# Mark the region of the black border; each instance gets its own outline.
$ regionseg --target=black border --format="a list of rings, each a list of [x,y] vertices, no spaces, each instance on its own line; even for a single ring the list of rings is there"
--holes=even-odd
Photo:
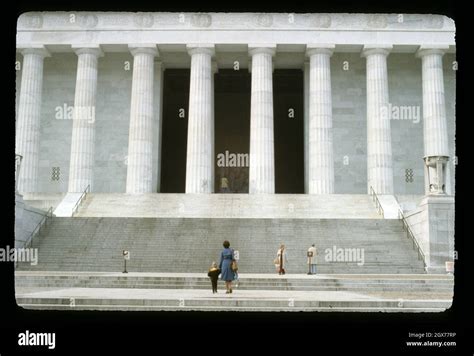
[[[14,195],[13,153],[14,149],[15,85],[14,68],[16,21],[19,14],[28,11],[128,11],[291,12],[434,13],[446,15],[456,21],[457,60],[459,64],[456,87],[457,132],[456,143],[459,163],[456,174],[456,249],[459,253],[455,277],[455,297],[453,307],[444,313],[412,314],[356,313],[278,313],[116,312],[48,312],[24,310],[16,306],[14,294],[13,264],[0,262],[0,355],[34,352],[64,354],[127,351],[135,355],[146,351],[161,354],[180,352],[197,353],[198,348],[211,353],[227,353],[280,352],[320,354],[334,353],[363,354],[370,352],[381,354],[454,352],[454,349],[410,348],[404,347],[408,332],[457,332],[455,353],[473,355],[474,347],[471,338],[474,333],[470,321],[472,317],[472,294],[468,288],[472,266],[468,261],[472,243],[466,227],[469,210],[464,209],[465,200],[470,199],[466,189],[467,157],[464,146],[467,122],[473,118],[466,115],[470,64],[467,57],[469,12],[452,1],[408,2],[387,3],[380,1],[353,2],[348,1],[304,2],[245,3],[241,1],[225,1],[211,5],[200,1],[184,6],[177,2],[148,2],[138,1],[107,4],[97,1],[80,1],[64,4],[57,1],[21,1],[15,2],[13,10],[6,10],[7,16],[2,23],[8,27],[2,31],[6,52],[2,57],[7,58],[4,74],[8,81],[4,86],[8,95],[3,102],[8,111],[4,113],[3,122],[10,125],[4,131],[7,137],[1,142],[7,145],[7,181],[3,183],[5,200],[10,207],[3,211],[3,226],[8,226],[8,233],[2,234],[0,246],[13,245]],[[56,350],[17,347],[18,333],[27,329],[31,331],[56,332]]]

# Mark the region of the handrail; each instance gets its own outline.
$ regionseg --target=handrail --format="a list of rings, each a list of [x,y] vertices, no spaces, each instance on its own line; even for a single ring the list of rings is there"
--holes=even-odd
[[[424,265],[425,269],[427,267],[425,254],[424,253],[415,236],[410,227],[402,210],[399,207],[398,212],[398,216],[402,221],[404,230],[405,228],[407,232],[407,238],[411,238],[413,244],[413,248],[418,251],[418,259],[421,259]]]
[[[377,195],[372,186],[370,186],[370,194],[372,198],[372,199],[375,203],[376,207],[378,211],[382,216],[384,219],[384,211],[380,202]]]
[[[90,184],[89,184],[82,193],[81,195],[74,206],[71,213],[71,216],[74,216],[74,214],[82,202],[82,201],[85,197],[90,191]]]
[[[33,248],[33,242],[36,235],[40,233],[41,229],[44,225],[47,225],[49,217],[50,218],[52,218],[53,214],[53,207],[50,207],[39,223],[37,225],[30,235],[28,239],[24,241],[26,241],[23,247],[29,247]]]

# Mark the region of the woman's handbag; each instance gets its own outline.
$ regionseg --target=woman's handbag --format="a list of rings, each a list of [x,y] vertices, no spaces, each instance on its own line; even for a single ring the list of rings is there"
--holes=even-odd
[[[238,268],[237,262],[235,260],[231,262],[231,266],[230,266],[232,271],[235,272],[237,272]]]
[[[280,263],[279,259],[280,258],[276,257],[273,262],[275,265],[279,265]]]

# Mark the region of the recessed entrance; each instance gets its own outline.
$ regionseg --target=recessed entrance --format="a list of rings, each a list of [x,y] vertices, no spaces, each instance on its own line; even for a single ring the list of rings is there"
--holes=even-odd
[[[246,70],[220,69],[215,78],[215,193],[249,193],[249,164],[251,84],[251,74]],[[273,76],[274,98],[275,179],[275,193],[304,193],[303,124],[303,76],[301,70],[275,70]],[[165,71],[163,90],[163,111],[161,171],[161,193],[185,193],[188,106],[190,73],[189,69],[169,69]]]

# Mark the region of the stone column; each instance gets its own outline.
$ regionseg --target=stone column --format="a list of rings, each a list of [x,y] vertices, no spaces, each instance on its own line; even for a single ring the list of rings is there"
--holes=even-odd
[[[370,192],[371,185],[377,194],[394,194],[393,185],[392,151],[391,138],[389,103],[388,83],[387,72],[387,58],[392,46],[378,46],[376,47],[364,46],[362,56],[366,57],[367,93],[367,160],[368,192]]]
[[[212,120],[211,125],[212,133],[211,131],[212,151],[212,170],[211,174],[212,180],[212,188],[215,192],[215,156],[216,158],[215,151],[215,75],[218,71],[217,62],[212,60],[211,65],[211,101]]]
[[[272,57],[276,54],[276,45],[268,45],[266,46],[249,46],[249,53],[251,57],[251,116],[250,139],[249,194],[273,194],[275,190],[274,144],[273,115]]]
[[[23,63],[17,120],[16,125],[16,144],[15,153],[22,156],[21,168],[19,172],[18,181],[18,191],[21,193],[33,193],[38,191],[38,176],[39,160],[40,138],[40,131],[42,96],[44,58],[51,56],[44,46],[25,48],[21,50],[23,57]]]
[[[424,152],[425,168],[426,194],[446,194],[447,166],[449,158],[449,150],[447,129],[446,114],[442,57],[448,46],[442,46],[433,48],[433,46],[421,46],[417,53],[417,57],[421,58],[422,62],[423,111]]]
[[[156,192],[156,187],[153,186],[153,168],[154,128],[154,105],[153,101],[154,95],[154,57],[159,54],[155,45],[145,46],[141,45],[139,46],[129,46],[131,52],[134,58],[133,65],[133,73],[131,99],[130,121],[128,155],[126,193],[138,194],[139,193],[149,193]]]
[[[212,81],[212,75],[211,60],[215,52],[214,45],[188,45],[187,50],[191,57],[191,71],[188,128],[186,173],[186,193],[214,193],[214,178],[213,173],[214,169],[213,108]]]
[[[304,72],[304,118],[304,191],[307,195],[309,192],[309,131],[309,92],[310,70],[310,66],[309,61],[305,61],[303,70]]]
[[[330,69],[330,58],[333,52],[335,45],[308,45],[306,54],[310,59],[309,98],[308,146],[308,194],[330,194],[334,193],[334,156],[333,152],[332,107],[331,82]]]
[[[82,192],[89,185],[93,189],[94,152],[96,95],[98,67],[98,58],[103,55],[99,46],[92,47],[73,47],[78,57],[78,62],[76,82],[72,133],[70,167],[68,192]]]
[[[156,88],[154,91],[154,99],[153,103],[155,116],[153,127],[154,134],[153,162],[153,173],[152,177],[153,181],[152,185],[153,187],[153,192],[160,192],[161,186],[161,168],[162,146],[163,109],[163,87],[165,66],[161,61],[157,61],[155,57],[154,72],[154,87]]]

